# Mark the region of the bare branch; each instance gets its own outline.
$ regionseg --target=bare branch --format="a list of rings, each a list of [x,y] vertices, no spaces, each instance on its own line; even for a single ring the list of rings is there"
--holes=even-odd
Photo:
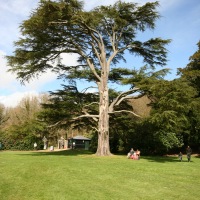
[[[106,61],[104,60],[106,60],[105,51],[105,47],[103,39],[101,34],[96,30],[90,27],[86,24],[85,25],[84,20],[83,18],[82,24],[90,31],[91,37],[95,40],[98,45],[99,48],[101,52],[101,54],[99,55],[97,50],[92,44],[93,49],[94,48],[96,56],[97,56],[100,62],[101,66],[103,66],[102,60]],[[92,33],[96,33],[98,35],[98,39],[94,34]],[[98,79],[100,80],[99,77]]]
[[[101,65],[102,65],[101,57],[95,46],[93,42],[91,42],[92,47],[96,55],[99,60]]]
[[[119,105],[119,103],[121,103],[125,98],[128,94],[136,92],[140,89],[138,88],[134,88],[130,90],[124,92],[119,95],[118,96],[110,105],[109,108],[109,112],[113,112],[114,108],[115,105]]]
[[[119,49],[118,52],[122,52],[131,47],[133,47],[133,45],[129,45],[125,46]]]
[[[87,90],[91,88],[99,88],[97,87],[91,86],[89,87],[88,87],[82,90],[81,93],[86,93]]]
[[[86,112],[83,112],[87,114],[79,116],[78,117],[74,117],[71,121],[72,122],[74,120],[81,119],[79,118],[89,117],[93,118],[94,121],[98,121],[98,119],[96,119],[100,116],[98,115],[91,115]],[[46,126],[49,128],[50,128],[60,125],[60,124],[65,122],[65,118],[64,120],[59,121],[52,125]]]
[[[90,114],[85,110],[81,111],[86,115],[89,116]],[[98,120],[96,117],[93,117],[91,118],[95,121],[99,121]]]
[[[89,104],[88,104],[83,107],[84,108],[88,107],[93,104],[100,104],[97,102],[93,102]],[[87,115],[91,115],[85,110],[81,111]],[[95,117],[92,117],[94,121],[98,121],[99,120]]]
[[[101,81],[101,77],[98,75],[95,69],[94,65],[91,60],[91,59],[87,57],[87,59],[86,59],[89,66],[91,70],[95,76],[99,81]]]
[[[99,118],[99,115],[95,115],[85,114],[86,115],[82,115],[74,118],[72,119],[75,120],[81,118],[88,117],[95,118]]]
[[[115,105],[119,105],[124,99],[138,99],[144,96],[146,94],[144,93],[141,94],[137,96],[126,96],[121,98]]]
[[[112,55],[109,57],[108,62],[108,66],[110,66],[110,64],[115,56],[117,55],[118,51],[114,51]],[[107,69],[107,70],[109,74],[110,68]]]
[[[120,113],[125,112],[130,113],[137,117],[142,118],[141,116],[136,114],[135,112],[126,110],[121,110],[117,111],[109,112],[109,114]]]
[[[98,132],[99,130],[95,127],[91,127],[94,129]]]
[[[98,104],[99,106],[99,103],[97,102],[93,102],[91,103],[86,105],[83,107],[88,107],[93,104]]]
[[[119,105],[123,100],[127,99],[131,99],[133,97],[131,96],[124,96],[126,97],[122,97],[115,105]]]
[[[53,22],[49,22],[49,24],[67,24],[69,22],[67,21],[61,21],[57,22],[59,21],[55,22],[57,21],[51,21]]]
[[[60,121],[59,121],[52,125],[46,126],[49,128],[55,127],[56,126],[62,123],[64,120]]]

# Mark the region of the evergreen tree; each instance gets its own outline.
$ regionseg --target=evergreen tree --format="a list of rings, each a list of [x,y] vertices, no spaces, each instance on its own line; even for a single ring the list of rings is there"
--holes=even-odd
[[[197,43],[198,49],[189,59],[190,61],[188,65],[184,68],[179,68],[179,74],[180,74],[182,78],[184,78],[188,80],[192,86],[196,88],[198,92],[198,97],[200,97],[200,41]]]
[[[192,145],[196,150],[200,150],[199,148],[200,140],[200,111],[199,113],[200,107],[200,40],[197,44],[198,48],[196,52],[189,58],[190,62],[188,64],[185,68],[179,68],[179,74],[181,75],[181,79],[187,80],[189,85],[190,85],[196,89],[196,94],[190,103],[191,103],[191,107],[188,117],[190,121],[190,133],[187,138],[187,143]]]

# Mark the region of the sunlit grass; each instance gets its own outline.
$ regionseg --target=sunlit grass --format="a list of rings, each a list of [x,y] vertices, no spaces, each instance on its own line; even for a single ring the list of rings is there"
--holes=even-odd
[[[188,163],[185,158],[183,162],[179,162],[178,157],[141,157],[141,160],[129,160],[124,156],[98,157],[86,151],[37,152],[10,152],[0,152],[0,200],[72,200],[76,199],[87,200],[89,199],[94,200],[102,199],[103,200],[109,200],[113,199],[124,200],[128,199],[133,200],[137,199],[148,200],[169,200],[180,199],[195,200],[200,199],[200,172],[199,168],[200,164],[200,158],[192,156],[192,162]]]

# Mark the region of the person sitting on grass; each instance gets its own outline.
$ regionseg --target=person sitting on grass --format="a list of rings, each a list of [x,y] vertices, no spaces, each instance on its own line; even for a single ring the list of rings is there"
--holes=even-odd
[[[136,154],[138,161],[140,158],[140,152],[137,148]]]
[[[128,160],[130,157],[131,159],[134,154],[134,149],[132,147],[130,151],[127,155]]]

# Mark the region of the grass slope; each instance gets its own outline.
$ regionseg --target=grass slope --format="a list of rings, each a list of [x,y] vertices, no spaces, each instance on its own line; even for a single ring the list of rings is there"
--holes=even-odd
[[[11,151],[0,152],[0,199],[3,200],[90,200],[128,200],[172,200],[176,199],[185,200],[200,200],[200,158],[193,156],[190,163],[186,162],[186,157],[182,162],[178,161],[177,157],[141,157],[140,161],[126,159],[126,156],[97,157],[88,152],[74,151],[71,150],[58,152],[9,152]]]

